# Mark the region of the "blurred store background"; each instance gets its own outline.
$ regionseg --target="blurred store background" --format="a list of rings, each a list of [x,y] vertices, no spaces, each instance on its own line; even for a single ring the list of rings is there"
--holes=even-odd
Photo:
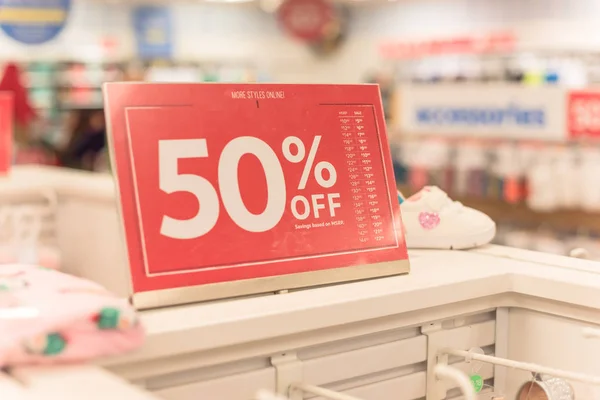
[[[600,81],[600,3],[596,0],[342,0],[224,0],[186,1],[0,0],[0,72],[8,67],[0,84],[0,91],[16,92],[16,164],[41,163],[101,171],[108,169],[101,83],[120,80],[159,82],[200,82],[379,83],[388,121],[388,134],[393,144],[398,186],[409,193],[425,185],[438,185],[454,197],[489,214],[499,223],[498,243],[562,254],[578,246],[588,249],[594,258],[600,259],[600,146],[593,139],[600,134],[600,98],[593,90]]]

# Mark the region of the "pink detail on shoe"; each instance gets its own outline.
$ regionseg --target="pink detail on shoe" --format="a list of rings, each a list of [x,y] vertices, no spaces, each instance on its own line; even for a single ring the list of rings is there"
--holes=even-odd
[[[430,230],[435,228],[439,225],[440,221],[440,218],[438,213],[432,212],[421,212],[419,215],[419,222],[424,229],[426,230]]]

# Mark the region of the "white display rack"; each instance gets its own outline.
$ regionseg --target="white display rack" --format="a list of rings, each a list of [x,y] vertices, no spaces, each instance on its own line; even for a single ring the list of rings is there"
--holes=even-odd
[[[528,363],[497,357],[474,353],[470,351],[451,349],[443,349],[440,354],[452,355],[462,357],[466,360],[473,360],[514,369],[518,369],[531,372],[538,374],[542,374],[577,382],[585,383],[591,385],[600,385],[600,376],[595,376],[557,369],[533,363]]]
[[[99,368],[90,366],[72,366],[70,367],[26,368],[13,370],[10,374],[4,373],[0,374],[0,399],[5,400],[103,400],[116,399],[139,400],[159,400],[156,396],[138,388],[119,378]]]
[[[600,382],[600,341],[589,338],[600,337],[600,268],[594,262],[495,246],[468,251],[415,251],[410,254],[412,267],[410,275],[277,294],[145,311],[140,314],[148,335],[144,348],[133,354],[101,361],[93,366],[18,369],[1,378],[2,399],[52,399],[148,399],[181,400],[212,399],[243,400],[255,399],[261,389],[290,399],[403,400],[461,398],[472,399],[472,393],[466,389],[467,376],[473,374],[473,359],[483,363],[477,374],[499,394],[510,400],[523,384],[531,380],[531,370],[565,378],[573,384],[578,399],[597,399],[590,392],[590,385]],[[107,175],[92,175],[49,168],[18,168],[9,179],[0,180],[0,201],[35,202],[41,189],[54,191],[57,201],[53,223],[54,237],[64,257],[65,271],[96,281],[125,296],[128,289],[115,284],[115,275],[123,276],[126,266],[112,179]],[[484,354],[471,352],[471,348],[482,348]]]
[[[17,220],[21,219],[21,222],[27,224],[28,232],[35,235],[36,239],[45,244],[55,245],[57,239],[56,230],[57,210],[58,212],[57,203],[56,192],[47,188],[41,188],[37,190],[33,190],[29,188],[21,188],[21,190],[16,190],[9,192],[3,192],[0,196],[0,240],[20,235],[14,228],[19,225]]]

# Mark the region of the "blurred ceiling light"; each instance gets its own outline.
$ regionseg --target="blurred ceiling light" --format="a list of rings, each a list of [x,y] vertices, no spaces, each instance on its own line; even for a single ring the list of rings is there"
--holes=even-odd
[[[268,13],[273,13],[277,11],[277,10],[283,2],[283,0],[260,0],[260,8],[264,11]]]

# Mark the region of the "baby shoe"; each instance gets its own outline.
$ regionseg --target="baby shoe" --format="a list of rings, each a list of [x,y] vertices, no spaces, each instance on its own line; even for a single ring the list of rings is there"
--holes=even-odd
[[[492,219],[482,212],[464,206],[459,202],[451,200],[447,194],[437,187],[429,186],[409,198],[405,198],[398,192],[406,238],[407,248],[412,249],[469,249],[487,244],[493,240],[496,232],[496,225]]]

